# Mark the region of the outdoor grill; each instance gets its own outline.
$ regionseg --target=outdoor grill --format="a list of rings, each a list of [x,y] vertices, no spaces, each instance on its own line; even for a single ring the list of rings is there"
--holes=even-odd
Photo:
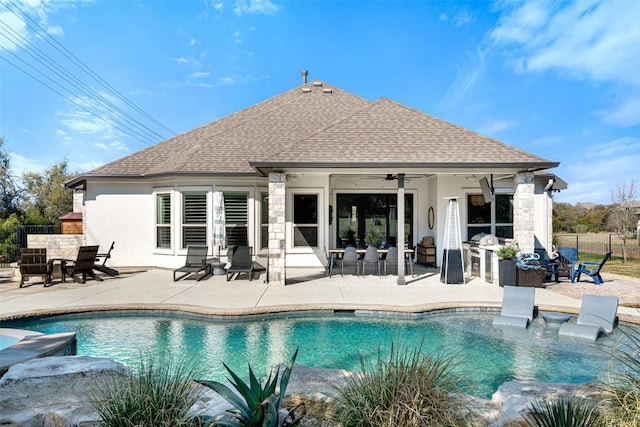
[[[491,246],[499,244],[497,237],[494,234],[480,233],[475,235],[467,242],[462,246],[468,251],[466,259],[469,271],[473,276],[477,277],[481,276],[480,270],[481,266],[481,254],[479,248],[482,246]]]

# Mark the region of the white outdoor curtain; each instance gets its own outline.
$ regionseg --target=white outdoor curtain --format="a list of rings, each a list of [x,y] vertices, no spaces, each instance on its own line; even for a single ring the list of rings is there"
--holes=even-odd
[[[213,240],[214,252],[217,247],[217,255],[220,256],[221,247],[226,246],[226,223],[225,216],[224,195],[220,190],[213,193]]]

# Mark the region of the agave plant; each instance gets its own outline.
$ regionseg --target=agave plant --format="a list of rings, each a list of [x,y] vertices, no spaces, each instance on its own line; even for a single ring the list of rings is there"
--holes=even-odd
[[[530,404],[526,410],[522,412],[523,418],[533,427],[595,427],[604,425],[604,419],[597,406],[585,399],[574,397],[569,398],[560,398],[550,401],[537,401]]]
[[[214,417],[201,420],[205,426],[238,427],[292,427],[299,426],[304,413],[296,417],[295,411],[303,405],[298,405],[290,409],[281,408],[283,398],[285,394],[291,372],[299,349],[297,349],[279,379],[277,368],[271,372],[264,385],[258,381],[250,365],[248,366],[249,374],[249,384],[246,383],[224,363],[223,364],[231,377],[229,381],[235,390],[219,382],[213,381],[198,381],[199,383],[212,389],[235,407]],[[279,380],[279,390],[276,392]]]

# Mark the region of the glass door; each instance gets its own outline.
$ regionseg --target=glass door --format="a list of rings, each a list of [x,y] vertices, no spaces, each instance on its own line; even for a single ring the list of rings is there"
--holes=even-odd
[[[337,194],[337,209],[336,240],[338,247],[354,246],[362,249],[369,243],[381,248],[396,246],[398,241],[397,234],[397,194]],[[413,194],[405,195],[405,235],[403,240],[411,247],[413,246]]]

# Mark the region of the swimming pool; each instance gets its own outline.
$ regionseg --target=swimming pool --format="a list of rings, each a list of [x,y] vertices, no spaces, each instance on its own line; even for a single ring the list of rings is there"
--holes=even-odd
[[[2,350],[11,346],[19,341],[20,339],[15,337],[3,335],[0,335],[0,350]]]
[[[138,313],[71,315],[9,323],[8,327],[20,327],[49,334],[68,331],[76,332],[77,354],[111,358],[133,367],[137,366],[142,356],[166,352],[174,358],[194,358],[206,371],[208,379],[224,380],[223,362],[242,375],[246,374],[248,361],[258,375],[265,375],[273,366],[289,360],[296,347],[300,348],[296,364],[314,367],[359,370],[359,353],[368,361],[375,360],[378,350],[393,341],[415,348],[423,342],[423,350],[429,352],[444,351],[458,356],[460,374],[475,384],[472,393],[481,397],[490,397],[502,383],[512,380],[535,380],[553,382],[588,383],[605,373],[613,349],[627,338],[618,327],[613,333],[594,342],[558,336],[558,328],[546,325],[541,317],[535,318],[528,330],[492,327],[493,313],[474,312],[428,315],[418,318],[376,317],[341,314],[326,316],[275,318],[234,321],[217,321],[189,315],[150,315]]]

